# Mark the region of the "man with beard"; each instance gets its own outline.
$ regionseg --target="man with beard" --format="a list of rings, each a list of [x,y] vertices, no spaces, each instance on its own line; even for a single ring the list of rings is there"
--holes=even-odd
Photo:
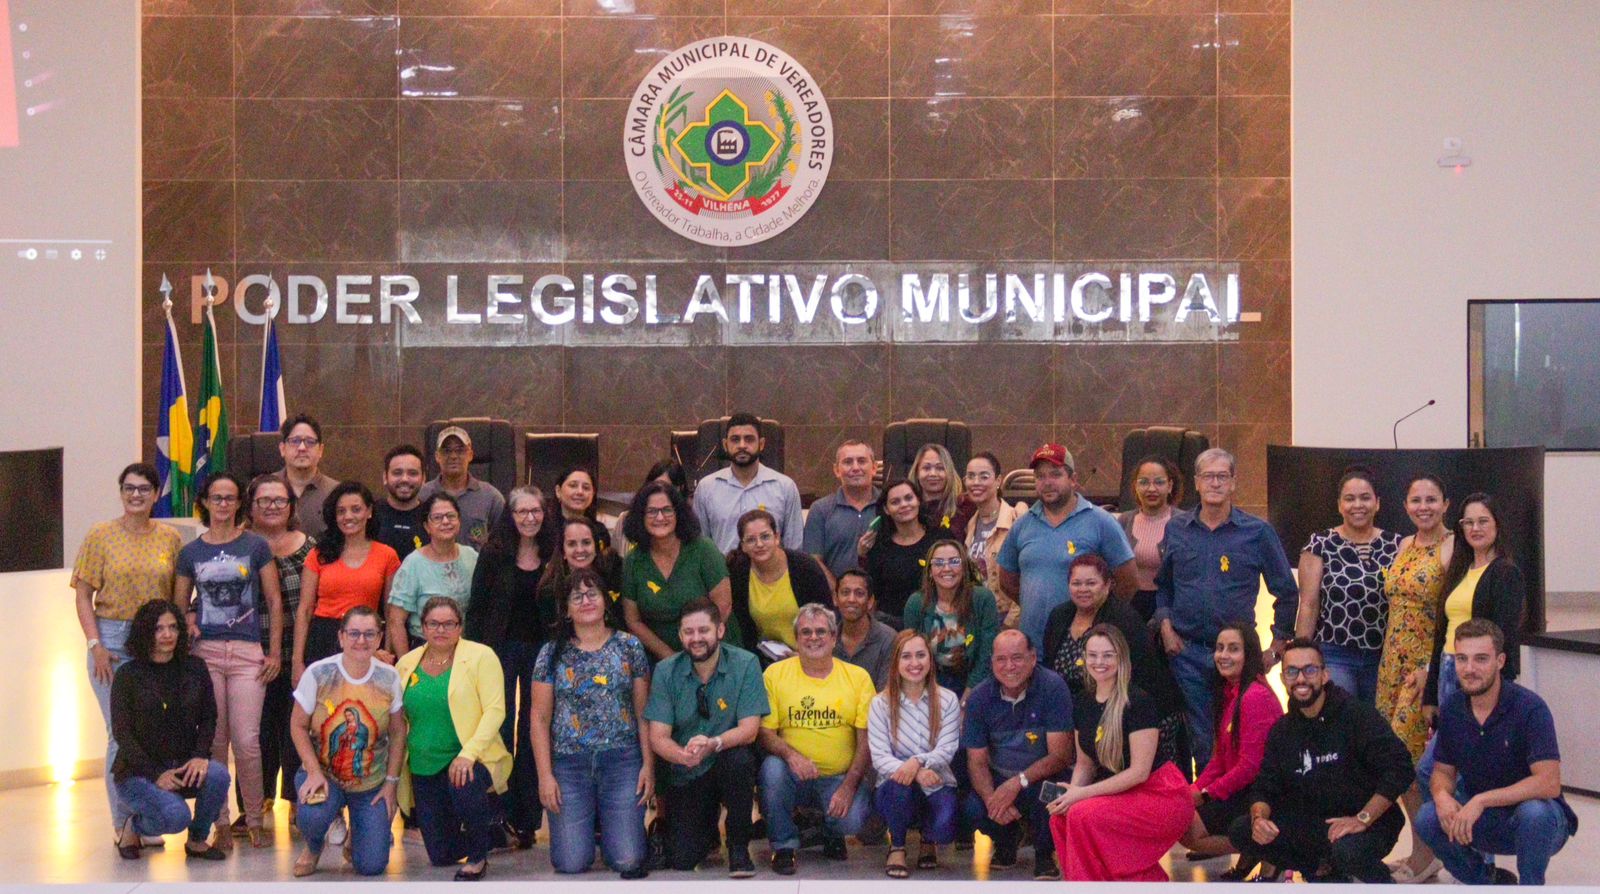
[[[296,521],[300,530],[314,538],[321,538],[325,529],[322,511],[323,503],[328,493],[339,484],[339,480],[320,471],[320,463],[324,453],[320,424],[312,416],[301,413],[285,421],[280,428],[279,452],[286,466],[276,475],[287,482],[296,496]]]
[[[425,504],[435,492],[442,491],[456,499],[461,511],[459,542],[481,551],[491,527],[505,509],[505,498],[494,485],[471,476],[470,467],[474,455],[470,436],[463,427],[449,426],[441,431],[436,440],[435,457],[440,469],[439,476],[427,482],[416,497]]]
[[[726,629],[718,607],[706,597],[685,605],[678,633],[684,650],[660,662],[654,669],[650,697],[643,716],[649,723],[651,749],[668,767],[665,783],[659,788],[667,830],[666,855],[667,869],[691,871],[717,846],[718,812],[727,810],[728,873],[734,879],[754,876],[754,867],[748,851],[752,822],[753,786],[758,760],[754,743],[769,706],[758,661],[752,653],[722,642]]]
[[[1454,666],[1461,688],[1441,705],[1435,744],[1436,761],[1431,778],[1432,802],[1424,805],[1417,817],[1418,832],[1457,881],[1467,884],[1517,884],[1517,876],[1484,860],[1484,854],[1515,854],[1522,885],[1543,885],[1548,862],[1577,830],[1577,818],[1561,794],[1560,756],[1551,712],[1541,697],[1516,683],[1501,679],[1506,660],[1504,632],[1488,619],[1471,619],[1458,626],[1454,642]],[[1458,801],[1458,786],[1467,797]]]
[[[1282,677],[1290,698],[1289,712],[1270,729],[1249,812],[1231,825],[1228,836],[1243,858],[1295,870],[1317,880],[1388,883],[1393,881],[1383,859],[1395,844],[1404,823],[1400,810],[1392,809],[1394,801],[1409,788],[1414,770],[1407,749],[1377,710],[1328,682],[1323,654],[1316,642],[1297,638],[1288,644],[1283,656]]]
[[[778,533],[785,549],[802,550],[804,533],[801,499],[795,482],[787,476],[760,463],[759,457],[765,446],[759,417],[741,412],[730,416],[721,447],[732,464],[702,479],[694,491],[693,506],[704,535],[713,541],[720,553],[728,553],[739,546],[737,520],[752,509],[766,509],[777,521]]]
[[[1079,556],[1092,553],[1101,556],[1112,571],[1114,593],[1119,598],[1130,598],[1137,588],[1132,549],[1114,516],[1078,493],[1073,456],[1061,444],[1044,444],[1033,453],[1029,465],[1036,475],[1038,501],[1017,520],[997,554],[1001,586],[1006,595],[1021,606],[1020,627],[1036,651],[1043,649],[1046,624],[1052,611],[1069,600],[1070,566]]]
[[[418,495],[423,482],[423,455],[417,447],[407,444],[394,447],[385,455],[383,484],[386,498],[377,503],[374,511],[379,524],[377,540],[393,548],[402,561],[413,551],[426,544],[429,538],[424,526],[424,511]]]

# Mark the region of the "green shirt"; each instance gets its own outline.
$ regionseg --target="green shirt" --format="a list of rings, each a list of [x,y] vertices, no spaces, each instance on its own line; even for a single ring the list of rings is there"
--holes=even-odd
[[[634,549],[624,558],[621,596],[634,602],[647,626],[675,652],[682,649],[678,632],[683,607],[693,600],[708,596],[712,589],[729,577],[724,559],[710,539],[700,538],[683,544],[670,575],[664,577],[651,556],[647,546]],[[728,618],[726,641],[744,641],[736,618]]]
[[[448,702],[448,689],[452,670],[447,668],[441,675],[429,676],[419,666],[405,683],[403,703],[410,727],[408,739],[408,766],[414,776],[432,776],[442,771],[460,754],[462,746],[456,734]]]
[[[689,655],[680,652],[660,662],[654,672],[650,696],[643,715],[646,720],[671,725],[673,739],[680,747],[697,735],[712,737],[726,733],[747,717],[766,715],[770,710],[758,660],[754,654],[724,642],[716,668],[705,685],[705,703],[709,716],[701,717],[700,682]],[[692,769],[668,763],[670,785],[683,785],[705,773],[715,761],[714,755]]]

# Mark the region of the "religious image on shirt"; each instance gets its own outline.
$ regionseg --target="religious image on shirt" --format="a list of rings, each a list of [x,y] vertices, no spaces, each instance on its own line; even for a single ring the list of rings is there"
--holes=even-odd
[[[255,615],[257,608],[253,593],[253,574],[248,553],[237,555],[225,550],[195,564],[195,586],[206,598],[199,600],[199,625],[203,628],[231,628],[250,621]]]
[[[315,729],[320,750],[326,757],[326,764],[342,787],[370,776],[377,760],[376,745],[379,735],[377,722],[360,701],[350,699],[342,702],[326,704],[327,715]]]

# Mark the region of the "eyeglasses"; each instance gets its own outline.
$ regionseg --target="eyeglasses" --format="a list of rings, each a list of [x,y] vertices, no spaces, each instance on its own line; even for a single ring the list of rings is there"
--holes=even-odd
[[[822,638],[829,636],[833,632],[825,627],[817,628],[800,628],[797,632],[797,637],[801,639]]]
[[[1233,473],[1229,472],[1207,472],[1198,474],[1195,477],[1199,480],[1206,483],[1222,483],[1228,481],[1233,477]]]
[[[120,487],[121,492],[126,495],[133,496],[148,496],[154,492],[154,487],[150,485],[135,485],[125,484]]]
[[[960,568],[964,561],[958,557],[952,557],[950,558],[936,558],[931,560],[929,564],[932,568],[941,569]]]
[[[525,508],[521,509],[513,510],[512,514],[514,518],[523,519],[530,519],[544,515],[542,508]]]
[[[1136,481],[1136,485],[1140,487],[1152,487],[1162,488],[1167,487],[1171,482],[1165,478],[1141,478]],[[1221,481],[1226,479],[1217,479]]]
[[[316,446],[320,443],[319,439],[314,437],[298,436],[285,439],[284,443],[294,448],[303,449],[309,449]]]
[[[1282,676],[1287,681],[1292,681],[1302,677],[1309,679],[1318,675],[1324,670],[1322,666],[1313,664],[1300,667],[1285,665],[1282,670]]]
[[[747,546],[752,546],[761,544],[770,543],[776,540],[776,535],[770,531],[766,531],[758,534],[749,535],[743,538],[741,543]]]
[[[439,513],[431,514],[427,517],[429,521],[436,524],[440,524],[459,521],[460,515],[451,511],[444,513]]]
[[[456,629],[460,626],[460,622],[453,619],[449,620],[437,621],[424,621],[422,625],[424,629],[431,631],[442,632],[448,632]]]
[[[352,630],[349,629],[342,631],[342,635],[354,641],[376,641],[380,636],[380,631],[376,630]]]
[[[461,446],[451,446],[439,448],[437,452],[442,455],[451,456],[458,456],[463,455],[467,452],[468,448]]]
[[[586,589],[571,593],[568,598],[570,603],[577,604],[582,604],[588,602],[602,602],[602,595],[596,590]]]
[[[696,697],[697,701],[697,713],[703,719],[709,719],[711,714],[707,688],[707,684],[701,684],[697,689]]]
[[[259,497],[254,500],[254,505],[259,508],[267,509],[280,508],[286,508],[289,504],[288,498],[284,497]]]
[[[207,495],[206,501],[213,504],[224,505],[233,504],[239,502],[239,497],[236,495],[218,494],[216,495]]]
[[[1472,519],[1464,518],[1459,523],[1461,528],[1487,528],[1493,524],[1492,518],[1482,518]]]
[[[647,518],[667,518],[675,516],[675,509],[670,507],[650,507],[645,509],[644,513]]]

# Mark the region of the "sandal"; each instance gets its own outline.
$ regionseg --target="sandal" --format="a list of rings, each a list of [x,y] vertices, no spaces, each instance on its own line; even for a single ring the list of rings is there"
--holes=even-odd
[[[271,834],[263,826],[251,826],[247,828],[246,833],[252,848],[264,848],[269,847],[273,843]]]
[[[919,870],[934,870],[939,868],[938,856],[936,846],[930,845],[924,845],[919,855],[916,865]]]
[[[292,873],[295,877],[307,877],[317,872],[318,855],[306,847],[293,864]]]
[[[141,840],[134,828],[134,819],[130,816],[125,822],[121,831],[114,841],[114,845],[120,857],[126,860],[140,860]],[[125,844],[130,840],[133,844]]]
[[[910,873],[905,861],[905,848],[901,847],[895,848],[891,847],[888,852],[886,860],[885,873],[889,878],[898,879],[909,879]],[[895,862],[898,855],[899,861]]]

